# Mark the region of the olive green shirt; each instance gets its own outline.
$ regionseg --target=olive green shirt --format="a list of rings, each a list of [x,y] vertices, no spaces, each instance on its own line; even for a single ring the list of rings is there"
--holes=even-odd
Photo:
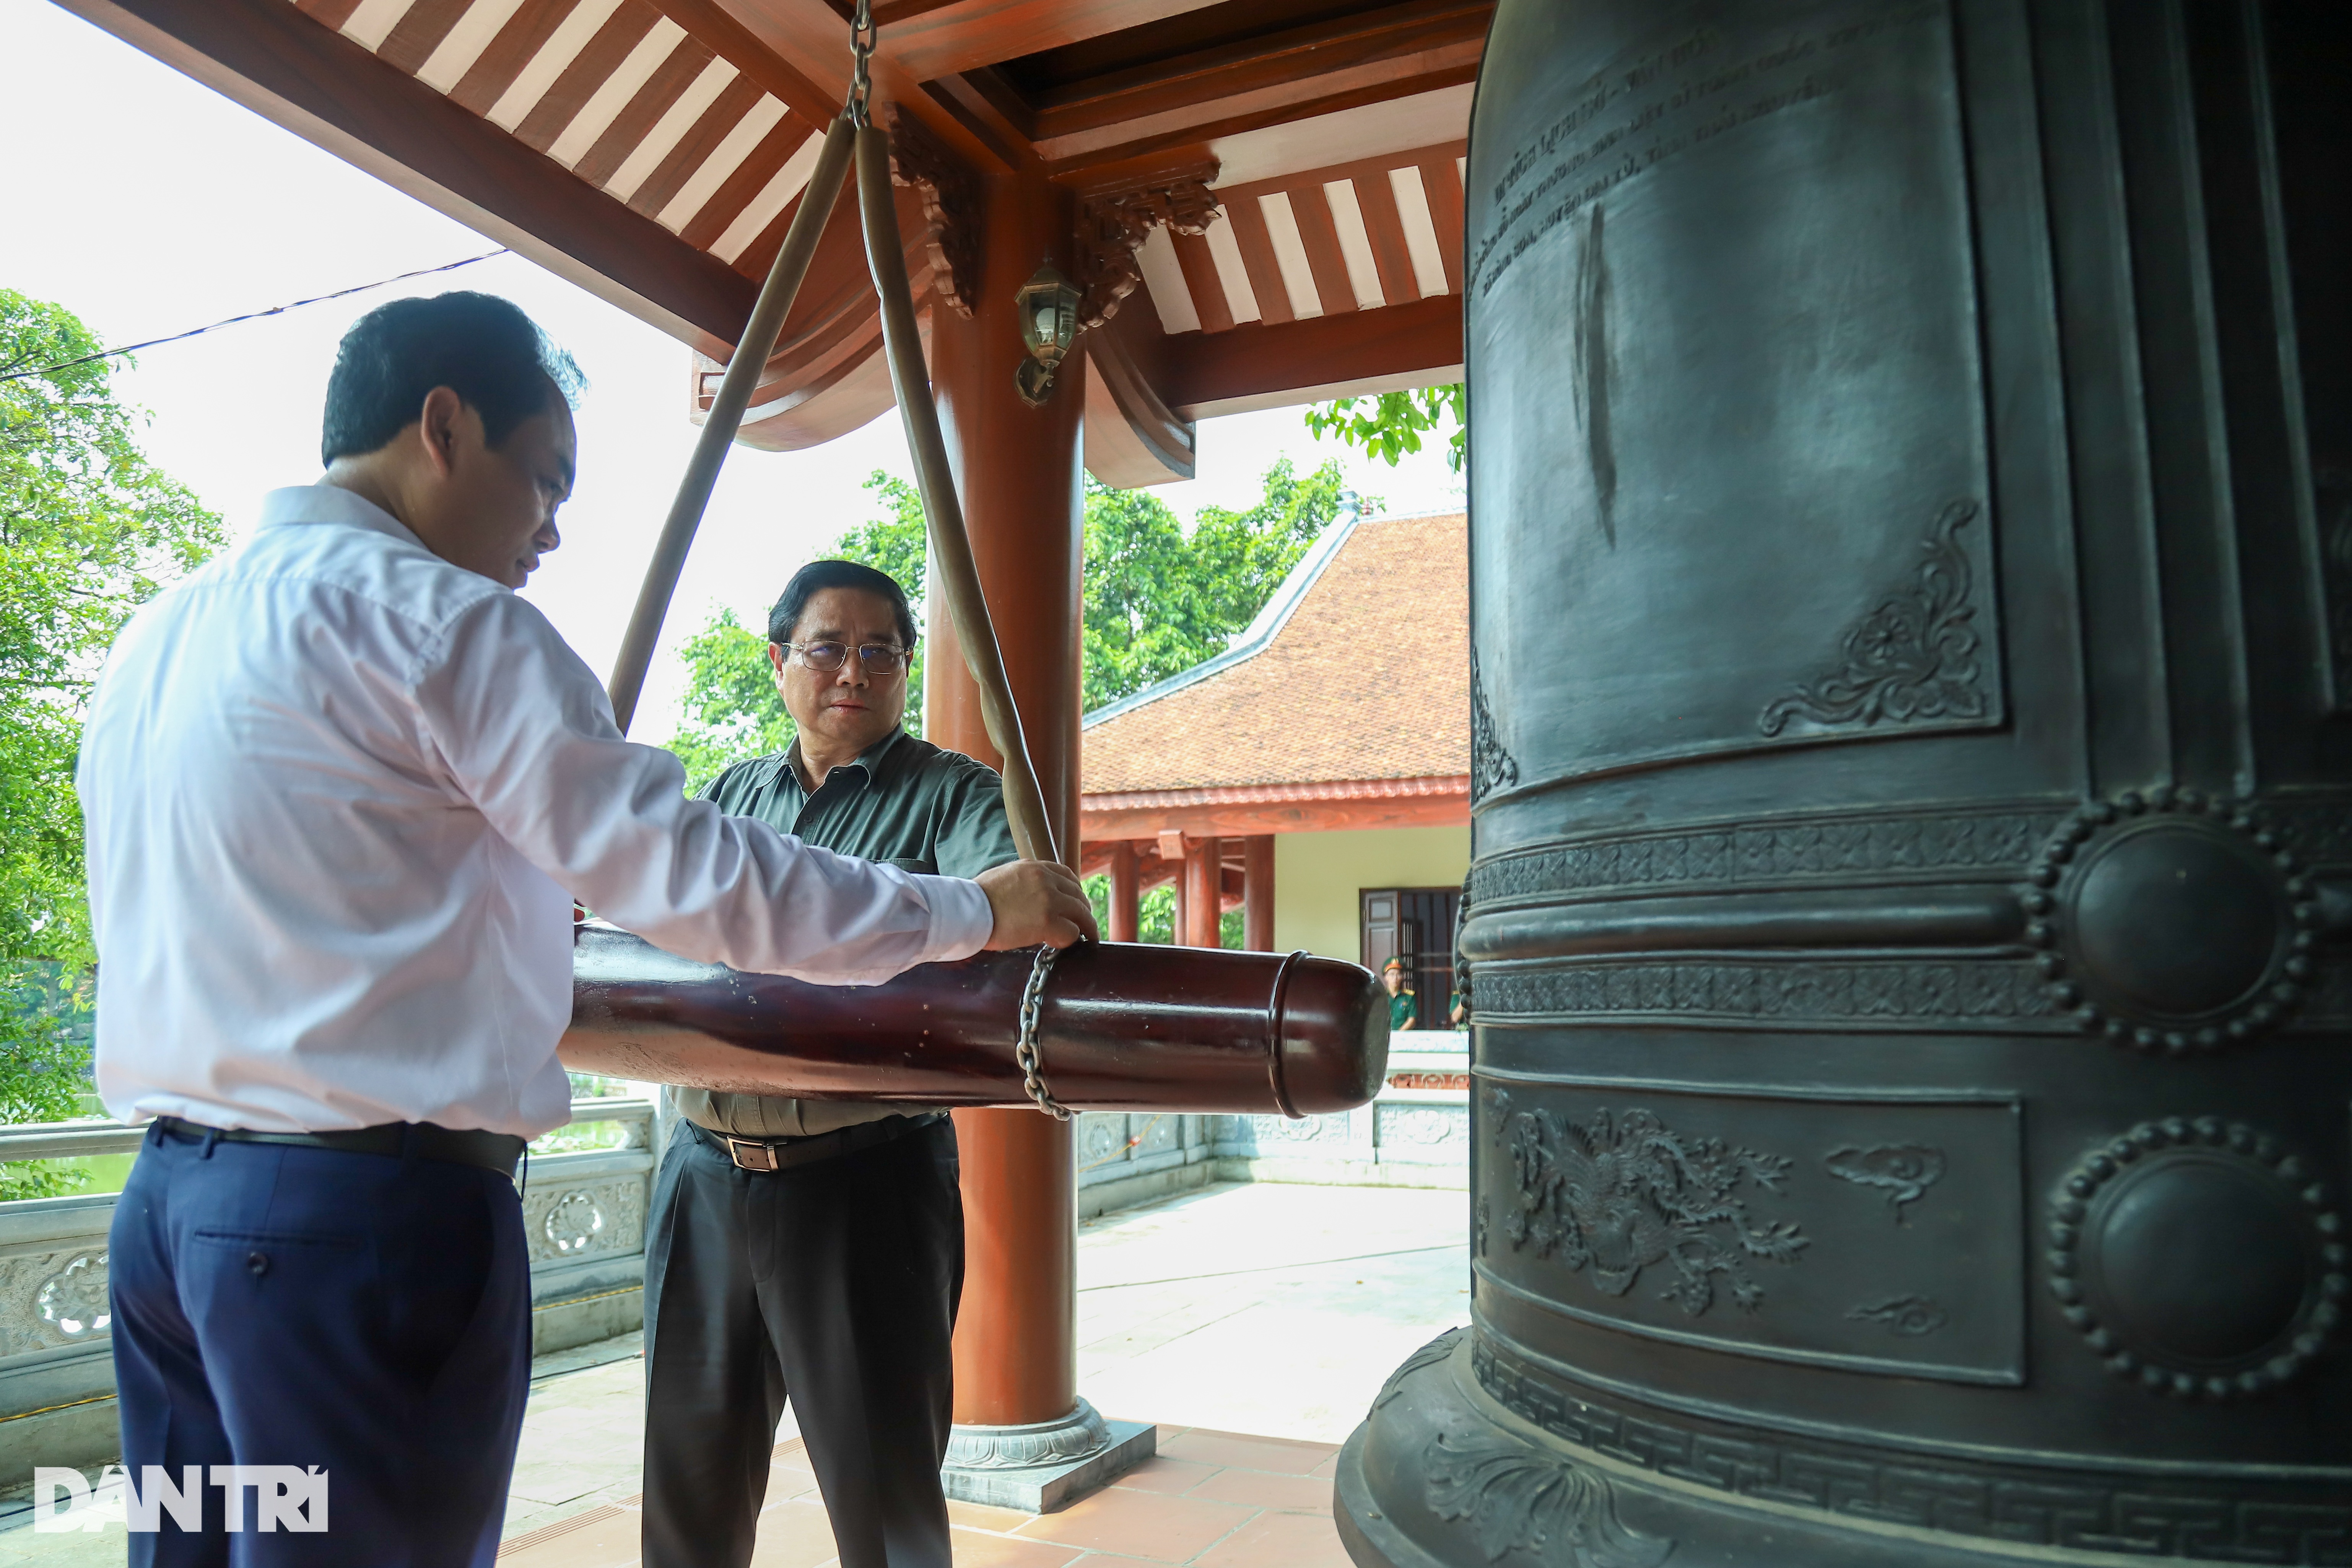
[[[701,792],[729,815],[753,816],[817,847],[921,873],[970,879],[1017,858],[995,771],[976,761],[896,730],[854,762],[835,767],[813,795],[801,783],[797,740],[787,752],[732,765]],[[813,1135],[895,1114],[923,1114],[929,1107],[845,1100],[811,1100],[675,1088],[671,1091],[680,1114],[708,1130],[743,1138],[771,1139]]]

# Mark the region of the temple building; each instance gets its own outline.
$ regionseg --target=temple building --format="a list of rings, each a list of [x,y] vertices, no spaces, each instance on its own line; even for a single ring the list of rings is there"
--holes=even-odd
[[[1113,877],[1112,927],[1132,938],[1137,895],[1163,884],[1176,887],[1180,941],[1214,945],[1214,911],[1197,891],[1217,866],[1215,909],[1244,909],[1244,946],[1270,951],[1304,950],[1378,967],[1392,956],[1408,962],[1431,1027],[1443,1023],[1461,882],[1469,864],[1469,762],[1466,518],[1454,512],[1419,517],[1341,516],[1300,560],[1255,619],[1225,653],[1086,715],[1082,750],[1082,869]]]

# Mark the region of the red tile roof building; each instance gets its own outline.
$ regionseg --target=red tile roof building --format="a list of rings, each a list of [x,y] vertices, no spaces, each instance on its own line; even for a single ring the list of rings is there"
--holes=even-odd
[[[1225,905],[1240,895],[1245,842],[1285,832],[1467,824],[1469,740],[1466,516],[1455,512],[1412,517],[1342,519],[1311,549],[1233,650],[1087,716],[1082,747],[1082,828],[1086,870],[1106,869],[1119,844],[1133,846],[1143,887],[1172,878],[1188,839],[1217,838]]]

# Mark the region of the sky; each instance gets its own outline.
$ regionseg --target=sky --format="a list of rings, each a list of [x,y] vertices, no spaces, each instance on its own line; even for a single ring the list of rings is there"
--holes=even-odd
[[[0,286],[67,306],[111,347],[493,250],[495,244],[44,0],[0,0],[0,58],[10,60],[12,155],[0,230]],[[336,343],[352,321],[388,299],[463,286],[514,299],[578,362],[590,382],[578,408],[581,478],[559,521],[565,540],[525,589],[599,676],[608,670],[651,546],[696,437],[687,414],[688,351],[665,333],[527,261],[510,255],[146,351],[114,380],[119,396],[148,413],[142,440],[150,457],[244,535],[267,489],[316,479],[319,412]],[[674,647],[723,605],[756,626],[793,569],[876,511],[861,484],[875,468],[912,479],[896,410],[861,430],[809,451],[777,454],[736,447],[727,462],[678,587],[647,685],[636,736],[659,742],[673,731],[686,674]],[[1205,504],[1245,509],[1259,498],[1259,475],[1284,454],[1306,469],[1339,456],[1352,485],[1400,514],[1459,507],[1462,490],[1435,444],[1393,468],[1309,436],[1297,408],[1202,421],[1196,479],[1155,489],[1187,522]]]

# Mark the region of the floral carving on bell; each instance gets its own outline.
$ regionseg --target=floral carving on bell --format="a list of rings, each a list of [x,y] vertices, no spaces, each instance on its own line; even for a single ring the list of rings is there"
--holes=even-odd
[[[1769,704],[1759,716],[1759,730],[1767,737],[1778,737],[1793,719],[1828,729],[1947,719],[1979,719],[1989,711],[1972,595],[1972,569],[1955,536],[1980,510],[1974,500],[1958,500],[1946,507],[1921,546],[1922,559],[1912,584],[1870,609],[1849,629],[1843,642],[1840,666]]]

